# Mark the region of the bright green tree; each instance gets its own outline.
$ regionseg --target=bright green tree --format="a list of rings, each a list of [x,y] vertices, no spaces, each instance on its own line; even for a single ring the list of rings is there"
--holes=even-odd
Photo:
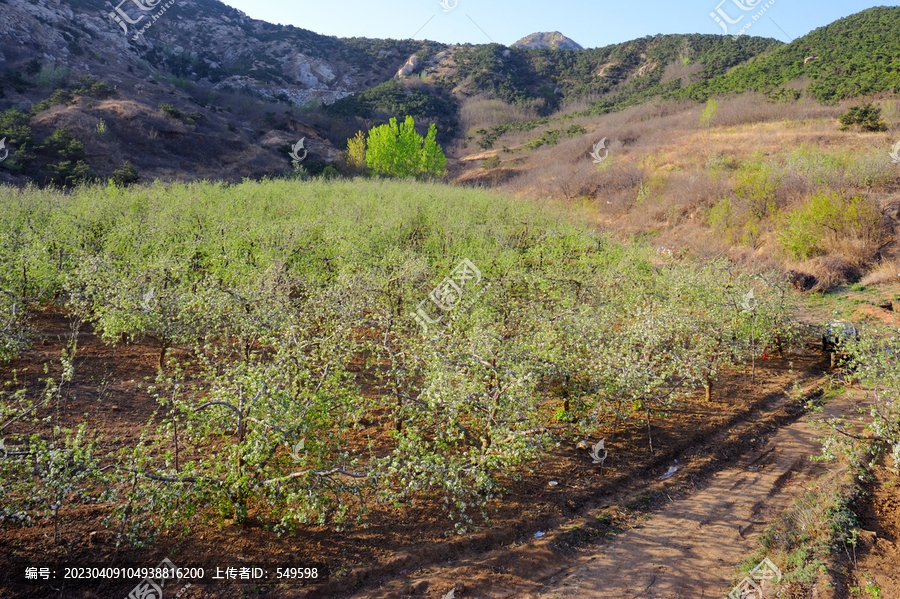
[[[355,170],[362,171],[366,165],[366,138],[365,133],[359,131],[355,137],[348,139],[347,146],[347,162],[349,166]]]
[[[441,148],[436,142],[436,128],[433,122],[424,138],[415,131],[415,124],[412,117],[408,116],[402,124],[398,124],[397,119],[393,117],[388,124],[375,127],[369,131],[365,156],[367,165],[380,175],[388,175],[402,177],[429,176],[443,176],[446,158]]]
[[[712,121],[716,116],[718,112],[718,104],[717,100],[710,98],[701,114],[701,118],[700,120],[701,126],[705,126],[710,130]]]

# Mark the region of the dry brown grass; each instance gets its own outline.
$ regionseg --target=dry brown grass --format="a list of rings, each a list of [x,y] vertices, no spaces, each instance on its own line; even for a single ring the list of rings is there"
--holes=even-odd
[[[773,102],[768,100],[761,94],[750,92],[738,96],[730,97],[719,102],[719,110],[713,121],[714,127],[732,127],[738,125],[748,124],[781,122],[785,121],[798,122],[823,119],[836,119],[845,110],[838,106],[825,106],[813,101],[805,99],[795,102]]]
[[[839,286],[851,284],[859,280],[861,273],[859,265],[853,263],[839,256],[830,255],[817,257],[796,265],[792,270],[809,274],[815,277],[817,282],[813,289],[815,291],[827,291]]]
[[[900,259],[880,260],[860,281],[861,284],[866,286],[883,284],[888,283],[894,283],[900,281]]]
[[[900,258],[881,251],[894,233],[890,223],[884,224],[877,238],[839,235],[828,241],[827,254],[804,262],[787,260],[779,234],[783,216],[823,189],[838,190],[848,195],[893,199],[891,190],[900,188],[900,168],[892,164],[887,154],[900,128],[900,100],[888,96],[878,99],[892,133],[841,132],[837,117],[858,101],[825,106],[805,98],[795,102],[770,102],[757,93],[719,99],[719,109],[709,129],[699,125],[703,105],[691,102],[653,102],[616,113],[555,121],[530,131],[505,134],[494,146],[512,148],[513,153],[501,152],[505,166],[515,161],[516,176],[506,175],[497,185],[521,197],[553,197],[589,203],[592,216],[602,226],[627,232],[657,234],[663,246],[689,248],[698,256],[727,255],[738,262],[775,265],[816,276],[820,290],[860,280],[890,280],[899,273]],[[757,163],[776,172],[777,185],[770,196],[773,203],[765,217],[752,223],[752,234],[742,227],[751,219],[751,205],[736,192],[739,181]],[[572,124],[583,126],[587,133],[527,151],[523,146],[549,129],[565,130]],[[734,224],[732,230],[710,228],[709,210],[726,198],[732,203]],[[609,158],[599,165],[593,163],[589,151],[604,137]],[[667,77],[685,76],[679,69],[669,66]],[[566,109],[582,108],[576,101]]]

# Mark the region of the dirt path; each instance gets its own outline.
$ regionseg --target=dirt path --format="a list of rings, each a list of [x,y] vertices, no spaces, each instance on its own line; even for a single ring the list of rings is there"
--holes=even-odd
[[[528,596],[536,598],[581,597],[671,599],[721,598],[731,582],[734,567],[754,550],[757,536],[773,518],[790,504],[791,499],[803,490],[805,482],[821,472],[822,466],[808,459],[820,450],[811,421],[835,415],[846,410],[853,403],[845,395],[827,404],[823,414],[809,416],[779,430],[762,451],[743,457],[737,465],[715,473],[705,489],[685,499],[675,501],[647,521],[646,525],[624,532],[603,553],[581,557],[564,573],[554,577]]]
[[[678,496],[647,516],[646,520],[621,533],[607,543],[567,555],[559,553],[559,541],[567,526],[535,541],[473,559],[432,566],[409,576],[401,586],[389,585],[352,595],[384,599],[399,599],[409,597],[443,597],[452,588],[456,588],[455,598],[511,598],[552,599],[568,597],[623,599],[721,599],[728,592],[735,566],[754,551],[757,538],[764,528],[824,471],[824,466],[808,459],[820,451],[812,422],[848,412],[856,402],[846,394],[830,401],[821,414],[807,415],[781,428],[767,439],[757,439],[757,449],[745,452],[728,466],[707,478],[697,490],[677,494],[676,489],[684,489],[692,465],[682,462],[680,471],[657,487],[663,497]],[[592,513],[587,520],[598,517]]]

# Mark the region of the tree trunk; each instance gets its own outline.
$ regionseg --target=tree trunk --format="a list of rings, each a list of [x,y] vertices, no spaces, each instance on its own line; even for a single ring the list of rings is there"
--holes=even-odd
[[[162,342],[162,343],[159,355],[158,364],[159,368],[162,369],[165,363],[165,357],[168,347],[168,342]]]
[[[403,423],[402,418],[402,398],[398,390],[395,388],[394,392],[395,392],[396,401],[397,415],[395,427],[397,432],[401,432]]]

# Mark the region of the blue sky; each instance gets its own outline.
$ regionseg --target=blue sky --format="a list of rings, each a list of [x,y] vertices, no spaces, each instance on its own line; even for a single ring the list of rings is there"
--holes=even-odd
[[[726,33],[735,33],[754,17],[759,16],[745,32],[749,35],[772,37],[787,42],[840,18],[874,6],[898,6],[900,2],[871,2],[860,0],[723,0],[654,0],[549,0],[444,0],[446,12],[438,0],[235,0],[224,0],[230,5],[257,19],[305,28],[322,34],[349,37],[429,39],[445,43],[488,43],[492,41],[508,45],[528,34],[539,31],[559,31],[586,47],[598,47],[659,33],[697,33],[722,34],[723,30],[709,14],[715,12],[736,22]]]

